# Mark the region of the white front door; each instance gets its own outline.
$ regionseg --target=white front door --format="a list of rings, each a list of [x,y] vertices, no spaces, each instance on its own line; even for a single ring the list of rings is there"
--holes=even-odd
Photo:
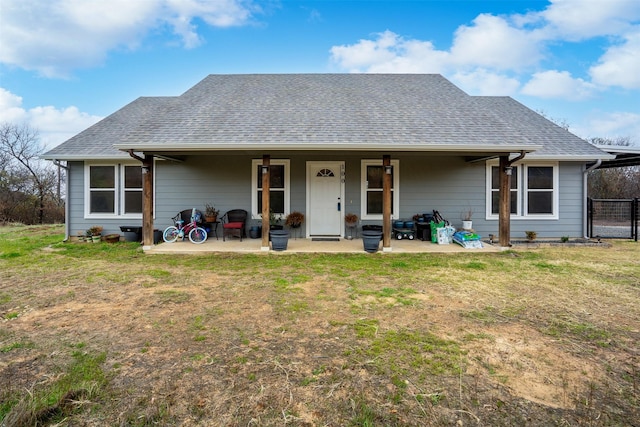
[[[343,227],[344,185],[343,181],[344,171],[344,162],[339,161],[315,162],[307,162],[307,217],[308,235],[315,236],[341,236]]]

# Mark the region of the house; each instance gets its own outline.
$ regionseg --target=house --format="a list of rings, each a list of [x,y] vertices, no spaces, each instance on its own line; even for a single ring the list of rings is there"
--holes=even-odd
[[[500,244],[507,247],[513,234],[524,237],[524,230],[535,230],[539,237],[584,236],[587,165],[612,157],[509,97],[470,96],[440,75],[362,74],[284,74],[280,75],[210,75],[178,97],[141,97],[43,155],[45,159],[66,162],[68,172],[67,235],[99,223],[108,232],[117,232],[122,225],[143,225],[145,246],[152,244],[152,230],[170,226],[172,217],[181,210],[213,203],[223,211],[240,207],[250,212],[252,224],[268,225],[268,211],[283,214],[296,210],[306,214],[302,232],[306,236],[341,236],[345,234],[344,214],[356,213],[364,224],[382,224],[387,232],[393,219],[411,218],[415,214],[437,210],[456,227],[461,225],[461,211],[474,211],[473,227],[480,235],[499,234]],[[384,233],[384,248],[390,249],[389,233]]]

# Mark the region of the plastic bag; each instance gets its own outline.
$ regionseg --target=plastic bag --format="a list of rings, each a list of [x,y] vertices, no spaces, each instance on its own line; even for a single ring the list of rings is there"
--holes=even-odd
[[[431,239],[432,243],[438,243],[437,234],[437,230],[441,228],[444,228],[446,224],[444,221],[440,222],[436,222],[432,221],[430,222],[431,232]]]
[[[440,244],[448,244],[450,243],[449,239],[448,230],[444,227],[437,229],[437,243]]]

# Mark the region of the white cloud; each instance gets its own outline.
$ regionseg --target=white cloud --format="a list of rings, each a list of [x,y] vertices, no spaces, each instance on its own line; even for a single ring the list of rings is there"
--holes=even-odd
[[[535,64],[542,59],[541,44],[532,33],[512,26],[503,18],[486,14],[481,14],[474,21],[474,26],[460,26],[456,32],[451,51],[455,64],[497,68],[501,69],[518,69],[527,67]]]
[[[631,26],[631,22],[640,18],[640,2],[636,0],[551,0],[551,5],[537,15],[545,20],[549,31],[567,40],[579,40],[599,36],[624,34]]]
[[[485,69],[477,69],[472,71],[455,73],[450,77],[453,82],[468,93],[472,95],[493,96],[510,96],[516,93],[520,86],[520,82],[515,78],[500,74],[490,72]]]
[[[240,0],[147,0],[141,1],[119,0],[101,1],[71,0],[3,0],[2,7],[0,39],[0,62],[29,70],[35,70],[47,77],[65,77],[74,69],[101,65],[109,51],[122,48],[133,49],[137,47],[145,35],[153,29],[161,29],[168,24],[182,40],[185,47],[191,48],[200,44],[201,40],[196,32],[195,18],[200,18],[208,25],[222,27],[245,24],[250,18],[253,10],[243,6]]]
[[[588,127],[581,131],[590,137],[596,137],[613,138],[621,136],[624,137],[629,136],[635,144],[640,144],[640,113],[630,112],[598,112],[588,119]]]
[[[196,47],[202,43],[201,37],[198,35],[196,26],[193,22],[193,18],[197,17],[201,19],[210,26],[217,27],[230,27],[246,23],[251,18],[251,10],[243,6],[236,0],[219,0],[215,1],[199,0],[166,0],[165,8],[169,16],[173,16],[167,20],[173,25],[176,34],[180,35],[184,41],[185,47],[190,48]]]
[[[609,48],[607,52],[600,58],[598,64],[591,67],[589,71],[592,77],[593,81],[603,85],[614,86],[618,86],[629,89],[640,89],[640,29],[636,32],[628,35],[624,43]]]
[[[569,72],[565,71],[550,70],[533,74],[531,79],[524,86],[521,91],[523,94],[543,98],[553,98],[566,99],[574,101],[584,100],[592,96],[596,88],[596,86],[579,78],[573,78]]]
[[[543,56],[537,43],[527,32],[511,27],[504,19],[487,15],[480,15],[474,22],[474,26],[462,26],[456,32],[454,42],[450,51],[438,50],[431,42],[404,38],[390,30],[377,34],[373,40],[363,39],[352,45],[335,46],[331,49],[332,59],[342,67],[352,72],[393,73],[444,73],[462,69],[490,68],[497,69],[517,69],[535,64]]]
[[[22,102],[22,98],[10,92],[3,88],[0,88],[0,122],[8,122],[15,123],[24,121],[26,112],[21,106]]]
[[[22,98],[0,87],[0,123],[26,124],[38,131],[42,143],[45,147],[52,148],[99,121],[101,117],[82,112],[75,106],[59,109],[52,106],[43,106],[25,110],[22,106]]]
[[[331,48],[332,59],[342,67],[347,69],[351,72],[360,72],[378,64],[389,63],[397,56],[395,47],[398,43],[399,37],[394,33],[388,31],[378,34],[377,40],[359,40],[355,45],[349,45],[335,46]]]

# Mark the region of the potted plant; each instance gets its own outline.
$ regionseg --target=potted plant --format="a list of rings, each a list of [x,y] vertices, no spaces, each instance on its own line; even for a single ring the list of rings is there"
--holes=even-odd
[[[205,221],[209,223],[215,223],[220,212],[220,211],[213,206],[214,205],[206,204],[205,207],[205,211],[204,215],[205,217]]]
[[[304,221],[304,214],[301,214],[303,213],[297,211],[293,211],[287,215],[285,222],[285,226],[286,225],[291,228],[299,228]]]
[[[120,235],[116,233],[112,234],[109,234],[104,236],[104,238],[105,242],[110,243],[116,243],[120,241]]]
[[[462,228],[465,230],[472,230],[472,217],[474,213],[473,208],[469,207],[464,210],[461,213],[462,224]]]
[[[537,237],[537,232],[533,231],[525,231],[525,235],[526,235],[528,241],[534,241]]]
[[[87,231],[87,237],[91,237],[92,242],[96,243],[100,241],[101,239],[101,234],[103,230],[103,226],[91,226]]]
[[[346,238],[350,240],[353,239],[353,231],[357,225],[358,220],[358,216],[356,214],[352,213],[347,213],[345,216],[345,224],[346,226],[349,230],[349,234]]]
[[[345,222],[347,227],[354,227],[356,226],[358,221],[358,217],[356,214],[352,213],[347,213],[345,216]]]
[[[280,216],[275,214],[273,210],[269,210],[269,218],[270,230],[282,230],[283,226],[280,224],[281,220]]]

